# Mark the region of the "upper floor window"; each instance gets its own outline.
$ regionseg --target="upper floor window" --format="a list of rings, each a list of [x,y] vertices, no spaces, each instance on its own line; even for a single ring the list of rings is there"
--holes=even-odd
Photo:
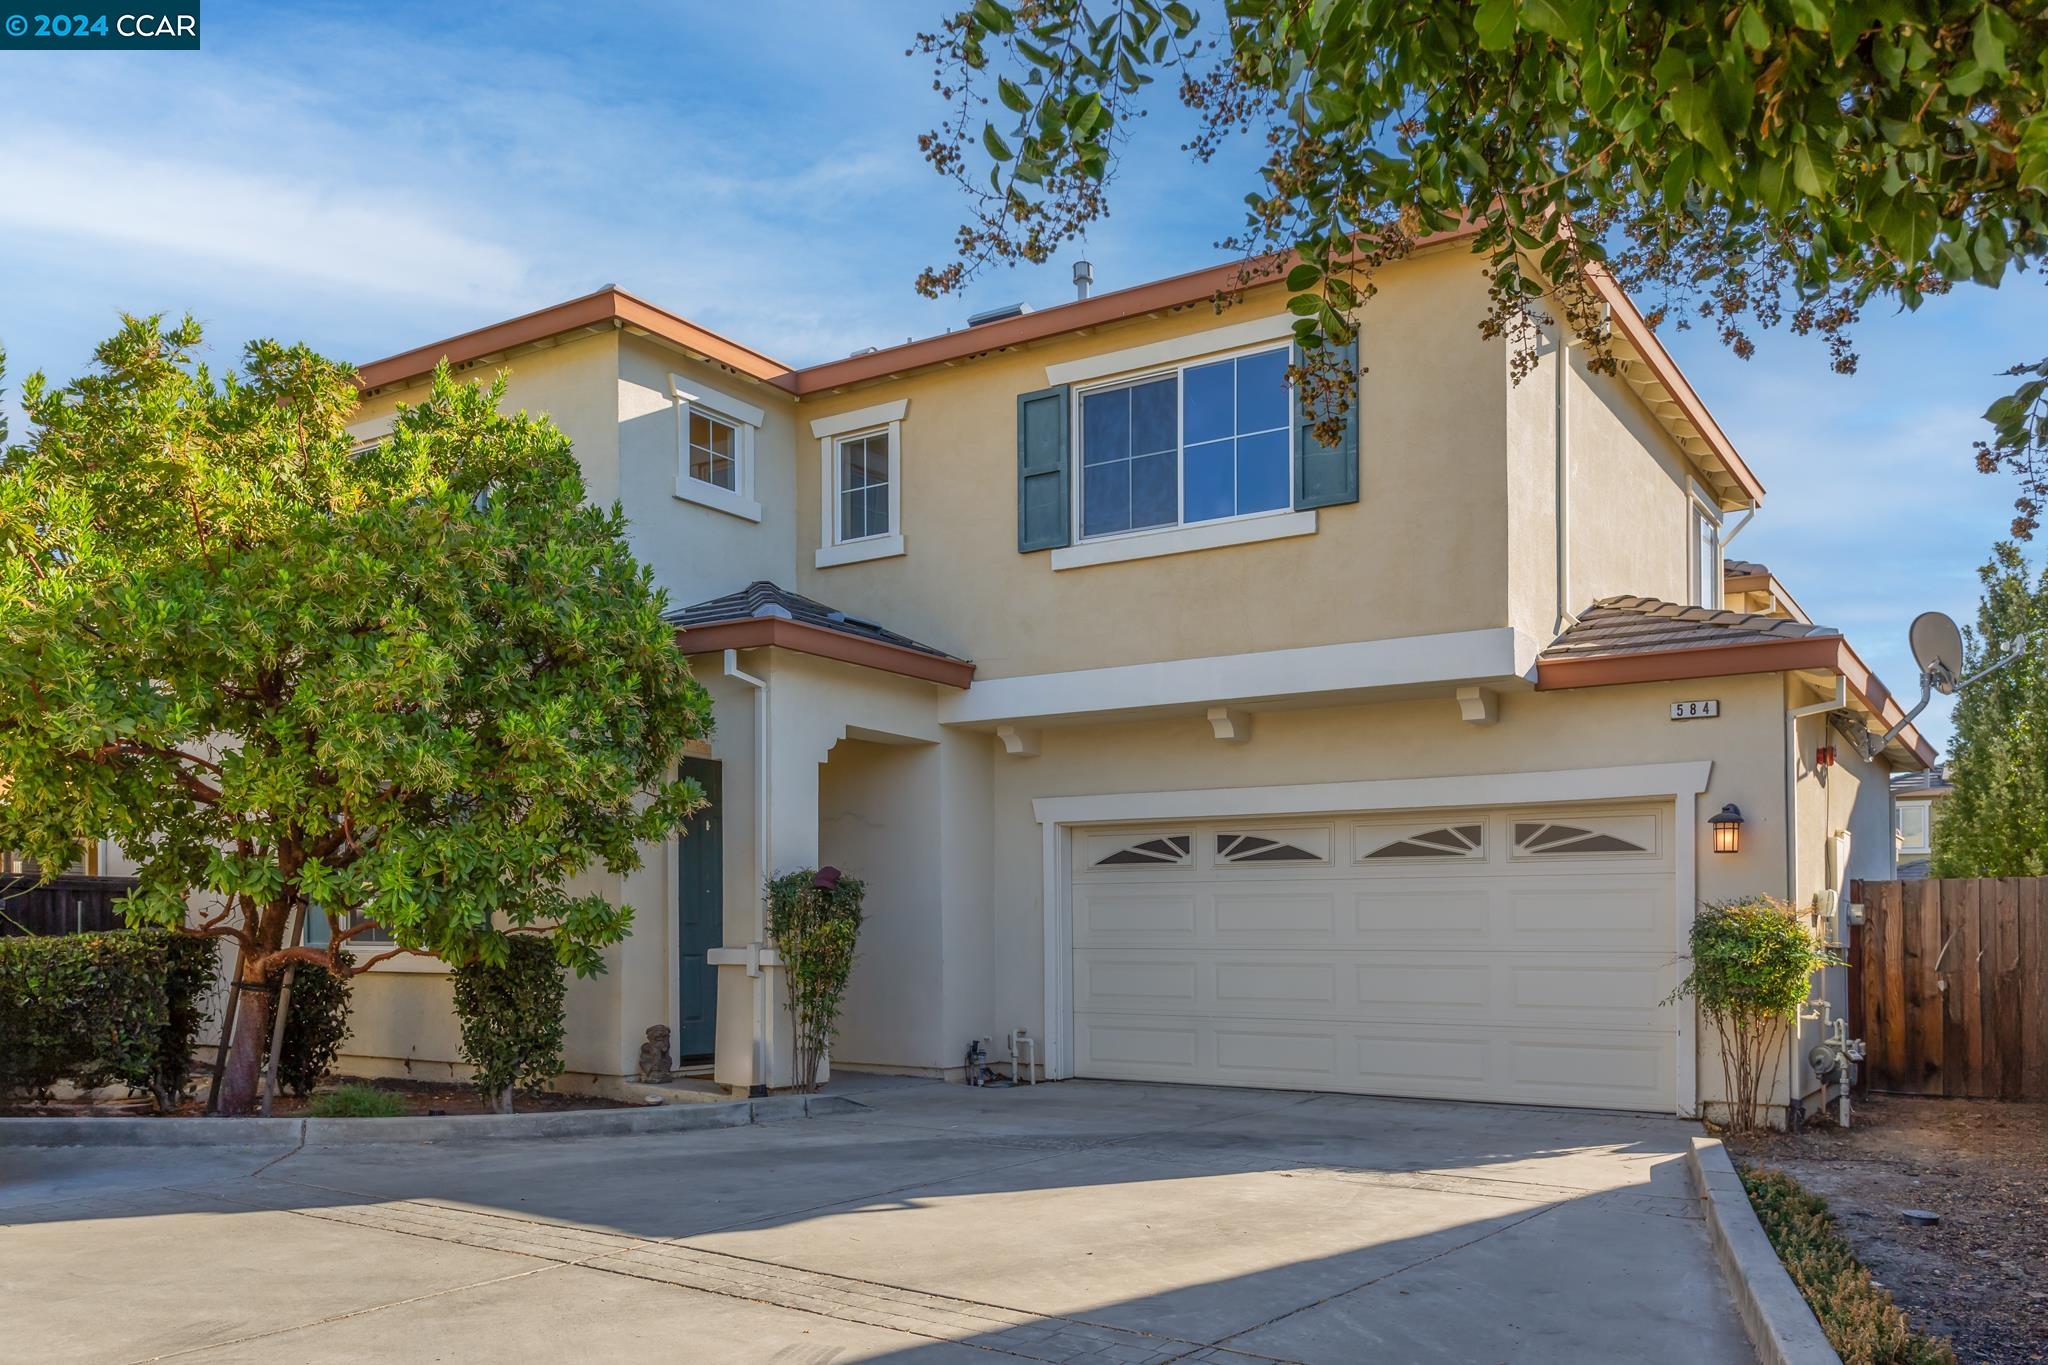
[[[670,388],[677,407],[678,455],[675,494],[678,498],[758,523],[763,512],[755,495],[754,456],[757,430],[766,418],[762,409],[729,395],[711,390],[684,375],[670,374]]]
[[[1293,426],[1287,348],[1279,347],[1213,361],[1179,366],[1170,371],[1084,390],[1080,397],[1079,518],[1083,539],[1285,510],[1291,507]]]
[[[890,534],[895,529],[890,495],[893,486],[890,432],[885,429],[836,438],[837,466],[834,543],[839,544]]]
[[[902,510],[903,468],[902,426],[909,400],[899,400],[812,420],[812,435],[820,440],[820,544],[815,563],[820,569],[898,555],[905,553]]]
[[[734,424],[716,416],[693,408],[688,425],[688,471],[691,478],[728,491],[738,491],[738,454],[740,443],[737,429]]]
[[[1721,521],[1718,510],[1695,492],[1690,503],[1691,557],[1689,575],[1692,603],[1717,610],[1723,603],[1722,582]]]

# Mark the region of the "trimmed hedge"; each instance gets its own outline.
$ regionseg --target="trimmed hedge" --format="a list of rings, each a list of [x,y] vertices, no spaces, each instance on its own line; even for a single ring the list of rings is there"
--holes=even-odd
[[[348,982],[320,964],[299,962],[293,976],[291,996],[277,1063],[278,1089],[302,1097],[309,1095],[332,1071],[348,1032],[353,1000]],[[265,996],[265,1025],[262,1037],[267,1049],[276,995]],[[281,985],[286,964],[278,964],[269,976],[273,987]],[[352,965],[352,957],[342,955]]]
[[[1742,1182],[1774,1249],[1820,1321],[1826,1336],[1847,1365],[1955,1365],[1957,1357],[1947,1342],[1915,1331],[1887,1292],[1871,1283],[1871,1276],[1836,1227],[1826,1202],[1810,1193],[1782,1171],[1757,1166],[1740,1171]]]
[[[84,1089],[119,1084],[150,1093],[160,1109],[174,1105],[191,1075],[194,1047],[216,979],[214,939],[168,930],[152,929],[86,934],[0,938],[0,1039],[0,1091],[46,1100],[59,1082],[68,1081]]]
[[[453,972],[454,1003],[460,1021],[462,1057],[473,1067],[475,1084],[502,1112],[511,1113],[514,1087],[542,1092],[562,1069],[566,986],[552,936],[515,934],[502,937],[507,957],[501,965],[479,960],[462,965]]]

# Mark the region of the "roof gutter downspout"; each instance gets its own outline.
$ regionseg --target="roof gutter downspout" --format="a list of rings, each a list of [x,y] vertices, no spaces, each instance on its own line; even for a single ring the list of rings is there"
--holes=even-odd
[[[1569,339],[1566,328],[1561,322],[1556,325],[1553,349],[1557,363],[1554,404],[1555,460],[1555,511],[1556,618],[1552,633],[1558,636],[1577,622],[1571,608],[1570,584],[1569,409]]]
[[[1797,729],[1799,720],[1847,708],[1849,704],[1848,678],[1837,674],[1834,695],[1820,702],[1788,709],[1786,713],[1786,844],[1787,902],[1794,904],[1796,913],[1799,825],[1796,802],[1800,756]],[[1803,1053],[1797,1019],[1788,1031],[1788,1086],[1787,1129],[1791,1128],[1792,1105],[1798,1103]]]
[[[738,669],[738,650],[729,648],[723,652],[723,675],[752,688],[754,703],[755,772],[754,781],[755,807],[753,842],[755,854],[755,879],[756,910],[754,938],[748,949],[747,973],[753,982],[753,1010],[754,1020],[749,1095],[758,1096],[767,1094],[766,1036],[767,1014],[767,979],[760,962],[768,939],[766,895],[770,857],[770,739],[768,723],[768,682]]]

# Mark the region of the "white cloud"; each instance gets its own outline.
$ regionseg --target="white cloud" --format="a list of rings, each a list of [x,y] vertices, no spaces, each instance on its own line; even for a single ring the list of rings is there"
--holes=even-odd
[[[261,173],[168,158],[34,128],[15,127],[0,145],[0,179],[11,191],[0,199],[0,225],[65,241],[90,241],[162,256],[165,273],[198,260],[304,284],[402,298],[502,304],[519,296],[532,268],[519,251],[470,233],[406,199],[395,186],[327,180],[300,170]]]

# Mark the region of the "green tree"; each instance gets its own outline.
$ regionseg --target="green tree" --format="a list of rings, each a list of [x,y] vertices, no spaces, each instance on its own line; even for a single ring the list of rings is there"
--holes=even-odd
[[[1303,378],[1334,380],[1322,340],[1348,338],[1379,266],[1431,234],[1471,221],[1494,286],[1483,328],[1509,337],[1520,365],[1532,364],[1538,337],[1532,302],[1546,292],[1601,367],[1612,366],[1591,275],[1604,270],[1650,306],[1651,321],[1702,322],[1747,356],[1754,328],[1783,324],[1830,339],[1839,369],[1854,368],[1848,331],[1866,302],[1882,298],[1910,307],[1960,281],[1996,285],[2010,268],[2041,264],[2048,221],[2048,7],[1986,0],[1736,0],[1722,7],[1616,0],[1232,0],[1204,16],[1179,0],[973,0],[919,39],[948,115],[919,141],[929,162],[972,197],[953,260],[919,277],[927,295],[953,289],[988,265],[1042,260],[1107,213],[1118,150],[1166,74],[1199,123],[1189,150],[1207,160],[1234,134],[1249,133],[1264,157],[1235,246],[1247,256],[1246,282],[1283,273],[1311,360]],[[2003,423],[1978,459],[2021,476],[2016,535],[2029,535],[2048,485],[2048,421],[2022,433]]]
[[[1943,800],[1934,829],[1931,874],[1940,877],[2007,877],[2048,875],[2048,664],[2038,636],[2048,621],[2048,567],[2033,575],[2015,544],[2001,542],[1979,572],[1984,587],[1975,628],[1965,630],[1965,674],[1984,668],[2031,640],[2033,647],[2015,662],[1975,682],[1958,695],[1947,775],[1956,790]]]
[[[629,932],[629,909],[564,886],[585,869],[636,867],[639,843],[667,837],[703,797],[695,784],[671,779],[685,741],[706,731],[709,703],[675,650],[662,595],[626,547],[622,513],[589,506],[569,441],[546,420],[499,413],[503,387],[460,386],[443,370],[384,440],[364,447],[346,430],[359,402],[352,369],[297,346],[251,343],[238,373],[214,374],[194,359],[200,328],[128,317],[85,377],[58,389],[32,374],[21,389],[27,436],[0,459],[0,845],[61,868],[82,838],[112,837],[139,863],[140,888],[123,906],[130,922],[191,926],[239,944],[242,981],[258,983],[283,959],[317,960],[342,977],[399,953],[431,951],[455,963],[506,961],[509,933],[550,933],[558,960],[584,975],[601,970],[601,950]],[[263,1009],[239,1010],[222,1104],[246,1109],[260,1073]],[[287,934],[301,909],[328,917],[328,946],[291,948]],[[398,945],[354,962],[346,951],[371,920]]]

